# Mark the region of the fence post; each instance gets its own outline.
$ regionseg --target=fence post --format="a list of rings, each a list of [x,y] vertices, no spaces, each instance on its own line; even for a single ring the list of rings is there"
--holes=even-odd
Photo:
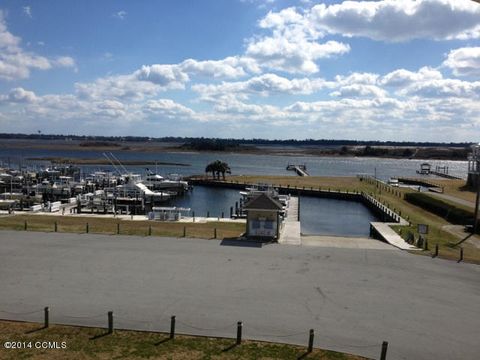
[[[173,316],[171,316],[170,333],[170,339],[174,339],[175,335],[175,331],[176,317],[174,314]]]
[[[183,229],[183,236],[185,239],[186,235],[186,226],[184,226]]]
[[[89,224],[87,221],[86,226],[86,233],[89,233]]]
[[[27,222],[25,219],[24,225],[24,229],[26,232],[27,228]]]
[[[217,228],[214,228],[214,239],[218,238],[217,237]]]
[[[49,307],[45,307],[44,310],[44,328],[48,328],[49,326]]]
[[[113,333],[113,311],[108,311],[108,333],[111,334]]]
[[[117,235],[120,234],[120,223],[117,223]]]
[[[462,246],[460,249],[460,256],[458,262],[459,262],[463,261],[464,257],[464,250]]]
[[[309,335],[308,348],[307,352],[310,353],[313,351],[314,335],[314,329],[310,329]]]
[[[388,347],[388,343],[387,341],[383,341],[382,346],[381,355],[380,360],[386,360],[386,356]]]
[[[242,340],[242,329],[243,325],[241,321],[238,321],[237,324],[237,332],[236,345],[240,345]]]
[[[55,221],[54,226],[54,232],[57,232],[57,221]]]
[[[151,236],[152,234],[152,228],[150,224],[149,226],[149,230],[148,235]]]

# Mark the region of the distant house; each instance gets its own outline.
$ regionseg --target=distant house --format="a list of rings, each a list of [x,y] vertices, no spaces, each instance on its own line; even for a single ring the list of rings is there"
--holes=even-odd
[[[281,222],[280,215],[283,209],[282,204],[265,193],[262,193],[252,198],[246,203],[245,203],[243,208],[247,215],[247,237],[252,238],[269,240],[278,239],[280,232],[280,226]]]
[[[417,173],[420,174],[425,175],[429,175],[431,171],[431,165],[428,163],[422,163],[420,167],[420,170],[417,170]]]

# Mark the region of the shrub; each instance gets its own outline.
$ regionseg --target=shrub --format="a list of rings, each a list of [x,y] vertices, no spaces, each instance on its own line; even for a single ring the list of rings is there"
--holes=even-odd
[[[472,212],[461,209],[447,203],[439,199],[437,199],[422,193],[406,193],[404,199],[412,204],[420,207],[437,215],[454,224],[466,225],[473,223],[474,216]]]

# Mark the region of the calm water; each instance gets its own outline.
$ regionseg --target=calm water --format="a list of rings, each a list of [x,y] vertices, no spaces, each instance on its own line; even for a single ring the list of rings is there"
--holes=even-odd
[[[301,196],[300,201],[301,233],[308,235],[328,235],[351,236],[369,236],[369,222],[378,220],[363,204],[349,201]],[[236,201],[239,201],[240,197],[239,190],[199,186],[195,186],[194,189],[183,197],[171,200],[168,205],[180,207],[190,208],[194,211],[196,216],[206,216],[208,211],[211,217],[221,217],[222,211],[227,218],[230,213],[230,207],[234,207]]]
[[[310,175],[325,176],[354,176],[358,174],[376,174],[378,178],[386,180],[391,177],[404,176],[417,176],[416,171],[425,160],[326,157],[304,156],[283,156],[267,155],[192,153],[139,153],[116,151],[115,156],[121,160],[137,160],[141,159],[153,161],[181,163],[189,164],[189,166],[158,166],[157,171],[163,175],[174,173],[185,175],[203,174],[206,165],[217,159],[225,160],[230,166],[234,175],[247,174],[263,175],[261,174],[297,176],[293,173],[285,170],[288,163],[305,164]],[[302,197],[301,208],[302,234],[327,234],[351,236],[369,236],[369,222],[376,220],[368,209],[359,203],[336,200]],[[238,190],[220,189],[196,186],[194,190],[183,197],[172,200],[168,205],[191,208],[197,216],[206,216],[208,210],[211,216],[221,216],[222,211],[227,218],[231,208],[240,197]],[[25,164],[40,164],[36,162],[30,162],[23,160],[29,157],[56,157],[103,158],[102,153],[93,151],[24,150],[13,149],[0,149],[0,165],[9,161],[13,164],[21,161]],[[450,174],[462,177],[467,177],[467,161],[427,161],[434,166],[448,166]],[[109,166],[83,166],[82,171],[86,174],[100,170],[114,170]],[[146,173],[145,167],[129,166],[127,170],[138,173]],[[150,166],[150,170],[155,170],[155,166]]]
[[[287,163],[306,164],[307,170],[311,175],[324,176],[354,176],[358,174],[376,174],[379,178],[387,180],[391,177],[404,176],[417,176],[416,171],[425,160],[391,159],[363,158],[347,157],[287,156],[238,154],[227,153],[223,154],[201,153],[154,153],[117,151],[112,153],[121,160],[137,160],[142,159],[152,161],[182,163],[188,164],[191,166],[158,166],[158,173],[163,174],[176,173],[184,175],[203,174],[207,164],[217,159],[221,159],[229,164],[234,175],[247,174],[294,175],[294,173],[286,171]],[[21,158],[25,159],[29,157],[67,157],[90,158],[103,158],[102,152],[92,151],[25,150],[11,149],[0,149],[0,160],[5,164],[9,158],[12,163],[18,162]],[[431,166],[448,166],[450,174],[466,178],[467,170],[467,161],[446,161],[430,160]],[[97,170],[112,169],[108,166],[83,166],[84,172],[89,173]],[[131,166],[128,170],[141,173],[145,172],[145,167]],[[23,161],[32,165],[34,162]],[[154,164],[150,169],[155,170]]]
[[[378,221],[375,215],[366,207],[360,203],[351,201],[301,196],[300,201],[301,233],[307,235],[328,235],[369,237],[369,223],[373,221]]]

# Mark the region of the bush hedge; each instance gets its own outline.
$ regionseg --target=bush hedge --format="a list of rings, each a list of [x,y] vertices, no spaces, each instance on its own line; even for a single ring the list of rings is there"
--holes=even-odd
[[[474,218],[473,212],[468,211],[458,208],[439,199],[430,196],[423,193],[406,193],[404,199],[414,205],[418,206],[443,218],[451,223],[455,224],[466,225],[473,224]]]

